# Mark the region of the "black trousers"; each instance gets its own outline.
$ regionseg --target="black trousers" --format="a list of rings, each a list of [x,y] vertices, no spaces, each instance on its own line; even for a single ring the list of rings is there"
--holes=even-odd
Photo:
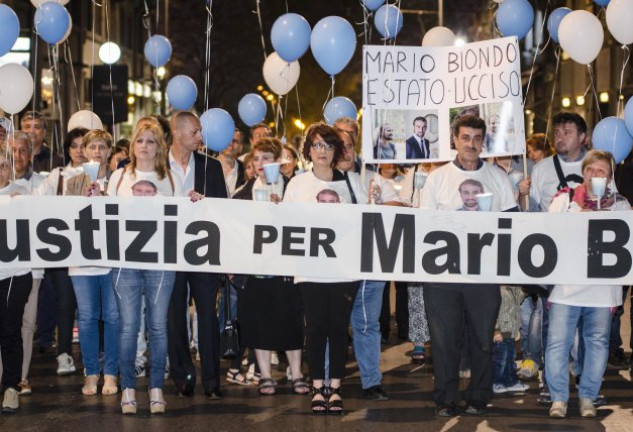
[[[399,339],[407,340],[409,333],[409,321],[408,298],[408,286],[406,282],[394,282],[395,290],[395,316],[397,328],[397,335]],[[390,301],[391,283],[387,282],[386,288],[383,292],[383,302],[379,321],[380,321],[381,336],[385,339],[389,339],[391,318],[391,306]]]
[[[168,313],[168,352],[170,364],[170,373],[177,386],[181,386],[184,382],[187,375],[192,375],[195,381],[196,369],[193,363],[190,350],[186,316],[188,312],[188,290],[194,301],[198,317],[198,351],[200,355],[201,363],[202,384],[206,391],[220,385],[220,343],[218,319],[216,312],[216,304],[218,288],[220,283],[218,275],[213,273],[177,272]]]
[[[348,328],[351,312],[359,284],[357,280],[353,282],[323,283],[306,282],[298,284],[301,291],[305,312],[306,327],[305,331],[307,354],[311,378],[321,380],[325,378],[325,361],[326,345],[329,339],[329,377],[335,379],[342,379],[345,375],[345,365],[348,343]]]
[[[55,291],[57,304],[58,348],[58,355],[64,353],[72,356],[72,334],[75,317],[75,313],[77,308],[75,295],[71,279],[68,274],[68,268],[51,268],[45,270],[45,278],[49,279]]]
[[[492,352],[494,329],[501,301],[499,285],[483,284],[453,284],[425,283],[424,298],[431,337],[435,381],[434,400],[437,405],[460,402],[459,381],[460,352],[462,344],[464,323],[467,322],[470,346],[471,366],[471,381],[464,398],[470,403],[486,403],[492,398],[493,373]]]
[[[21,379],[21,375],[23,356],[23,346],[21,332],[24,309],[32,287],[32,276],[30,272],[24,275],[0,280],[0,348],[3,367],[2,385],[5,390],[10,387],[19,391],[18,386]]]

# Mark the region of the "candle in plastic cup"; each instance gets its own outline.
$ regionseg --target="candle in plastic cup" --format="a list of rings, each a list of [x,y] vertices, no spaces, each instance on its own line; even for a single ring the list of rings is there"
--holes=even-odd
[[[606,191],[607,178],[599,177],[592,177],[591,180],[592,191],[594,195],[598,198],[599,198],[603,197]]]
[[[476,195],[477,200],[479,209],[479,211],[490,211],[492,207],[493,198],[493,194],[491,193],[482,193]]]
[[[276,162],[274,163],[263,164],[263,168],[265,177],[268,184],[272,184],[276,183],[279,177],[280,163]]]
[[[255,200],[258,201],[269,201],[269,191],[266,189],[254,189],[253,191]]]
[[[90,161],[92,162],[87,162],[83,164],[84,172],[90,176],[91,182],[94,182],[98,180],[98,176],[100,167],[100,162],[96,161]]]
[[[418,171],[417,170],[414,174],[414,188],[416,189],[420,189],[424,187],[428,174],[424,172]]]

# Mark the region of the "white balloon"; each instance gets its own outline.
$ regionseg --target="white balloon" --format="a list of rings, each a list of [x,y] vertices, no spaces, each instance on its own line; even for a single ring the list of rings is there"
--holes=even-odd
[[[563,49],[572,59],[581,64],[588,64],[595,60],[601,51],[604,39],[604,33],[602,25],[597,17],[593,14],[585,10],[576,10],[567,14],[562,20],[560,24],[558,33],[560,44]]]
[[[442,26],[438,26],[432,28],[426,32],[422,41],[422,47],[434,47],[453,46],[455,41],[455,35],[452,30]]]
[[[609,30],[615,39],[623,45],[627,45],[633,43],[633,2],[630,0],[611,0],[607,6],[606,15],[606,22]]]
[[[275,52],[274,52],[268,56],[263,66],[263,76],[266,83],[271,90],[276,94],[282,96],[287,94],[296,84],[299,78],[300,72],[300,66],[298,61],[294,61],[289,63],[284,60]]]
[[[21,65],[14,63],[8,63],[0,67],[0,109],[10,114],[15,114],[21,111],[27,106],[33,95],[33,79],[31,74],[28,69]]]
[[[31,3],[37,8],[38,8],[44,3],[49,2],[47,1],[52,1],[56,3],[58,3],[62,5],[66,5],[70,0],[31,0]]]
[[[73,129],[80,127],[90,130],[97,129],[103,129],[103,125],[100,119],[96,114],[91,111],[87,110],[82,110],[73,114],[70,118],[68,124],[67,130],[70,131]]]

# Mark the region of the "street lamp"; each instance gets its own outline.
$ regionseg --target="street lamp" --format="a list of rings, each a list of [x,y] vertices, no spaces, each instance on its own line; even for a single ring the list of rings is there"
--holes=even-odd
[[[106,64],[114,64],[120,59],[121,55],[121,51],[119,47],[116,43],[112,42],[106,42],[100,47],[99,52],[99,57],[102,62]]]

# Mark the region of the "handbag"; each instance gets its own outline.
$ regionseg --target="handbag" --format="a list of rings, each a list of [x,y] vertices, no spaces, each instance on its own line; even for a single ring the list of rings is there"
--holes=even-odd
[[[226,276],[221,276],[223,293],[225,301],[225,318],[226,316],[225,325],[220,336],[220,353],[223,358],[229,359],[235,358],[239,352],[239,340],[238,329],[235,321],[235,317],[231,317],[230,294],[231,283]]]

